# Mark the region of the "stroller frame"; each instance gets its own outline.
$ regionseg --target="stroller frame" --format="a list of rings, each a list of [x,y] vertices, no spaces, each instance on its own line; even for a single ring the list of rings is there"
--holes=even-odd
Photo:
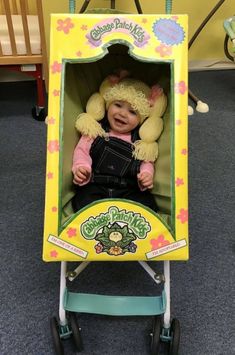
[[[155,273],[155,272],[146,262],[138,261],[138,262],[150,276],[156,284],[160,284],[164,281],[164,290],[161,296],[149,297],[121,296],[107,296],[91,295],[90,300],[87,300],[88,295],[86,294],[73,293],[68,291],[66,285],[66,279],[72,281],[87,267],[90,262],[82,262],[74,271],[67,271],[67,262],[61,262],[60,286],[60,299],[59,306],[60,324],[64,326],[68,323],[66,316],[66,311],[82,313],[84,312],[88,313],[108,315],[118,316],[127,315],[157,315],[164,314],[164,328],[168,329],[170,326],[170,261],[164,261],[164,275]],[[84,296],[86,299],[84,302]],[[130,303],[132,307],[130,308]]]
[[[162,291],[162,295],[149,297],[141,296],[110,296],[75,293],[69,292],[66,285],[67,283],[67,279],[72,282],[83,272],[90,262],[81,262],[78,267],[72,271],[67,271],[67,262],[61,262],[60,281],[59,315],[59,334],[61,339],[66,339],[73,333],[70,328],[66,312],[89,313],[116,316],[163,316],[163,322],[160,337],[161,341],[165,342],[169,342],[173,341],[178,342],[178,338],[174,339],[170,332],[171,328],[170,299],[170,261],[164,261],[164,274],[157,274],[145,261],[137,261],[140,265],[148,274],[157,285],[164,283],[164,290]]]

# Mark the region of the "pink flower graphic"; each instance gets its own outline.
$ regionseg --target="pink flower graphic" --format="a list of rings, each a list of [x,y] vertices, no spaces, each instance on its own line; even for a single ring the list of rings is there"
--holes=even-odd
[[[176,125],[181,125],[182,121],[179,119],[177,120],[176,121]]]
[[[182,156],[183,155],[187,155],[188,152],[186,148],[183,148],[181,151]]]
[[[181,82],[175,83],[175,93],[183,95],[184,94],[187,92],[187,86],[185,82],[186,81],[179,81]]]
[[[48,142],[48,150],[50,153],[57,152],[58,152],[60,147],[59,148],[59,144],[58,140],[52,140]]]
[[[50,252],[50,256],[56,258],[57,258],[58,254],[59,253],[55,250],[53,250]]]
[[[60,63],[57,62],[59,61],[54,61],[54,62],[51,66],[51,68],[52,74],[59,73],[61,72],[62,68],[62,64]]]
[[[70,31],[74,26],[74,25],[71,20],[71,18],[66,18],[65,20],[59,19],[57,22],[58,25],[57,28],[58,31],[62,31],[65,33],[63,34],[68,34]]]
[[[86,31],[87,31],[88,26],[86,25],[82,25],[81,28],[81,30]]]
[[[173,18],[171,19],[177,21],[178,20],[178,16],[174,15],[170,17]]]
[[[181,222],[181,223],[185,224],[183,223],[188,222],[188,210],[186,210],[182,208],[181,210],[180,208],[180,212],[177,216],[177,220],[178,218]]]
[[[184,185],[184,180],[181,178],[177,177],[176,181],[175,182],[177,187],[181,185]]]
[[[76,54],[79,58],[80,57],[82,56],[82,52],[80,50],[76,52]]]
[[[150,242],[152,246],[152,250],[155,250],[170,244],[170,242],[164,238],[164,234],[163,236],[162,234],[158,236],[157,239],[151,239]]]
[[[77,229],[75,228],[69,228],[66,233],[67,233],[68,237],[71,238],[77,235]]]
[[[56,90],[56,88],[53,92],[53,96],[59,96],[60,94],[60,90]]]
[[[54,175],[52,171],[51,173],[50,170],[47,174],[47,179],[53,179]]]
[[[101,243],[97,243],[99,244],[96,244],[94,248],[95,248],[97,254],[101,253],[103,250],[103,245]]]
[[[156,47],[155,51],[159,53],[161,57],[163,57],[168,56],[172,54],[172,47],[164,44],[163,43],[161,44],[157,47]]]
[[[55,124],[55,118],[51,117],[47,120],[47,123],[52,125]]]
[[[57,207],[55,206],[53,206],[51,210],[53,211],[51,212],[57,212]]]

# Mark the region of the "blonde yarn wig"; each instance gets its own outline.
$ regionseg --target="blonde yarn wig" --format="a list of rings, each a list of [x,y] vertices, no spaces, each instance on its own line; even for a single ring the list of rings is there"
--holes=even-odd
[[[105,108],[107,109],[112,102],[118,100],[123,101],[127,101],[137,113],[140,118],[139,140],[134,143],[134,148],[133,155],[135,159],[149,161],[155,161],[158,156],[158,145],[156,141],[159,137],[163,129],[163,122],[162,117],[166,109],[167,103],[167,99],[161,88],[157,85],[150,87],[143,82],[139,80],[128,78],[128,72],[123,70],[117,75],[110,75],[100,84],[99,92],[93,94],[89,99],[86,106],[86,112],[79,115],[75,125],[77,129],[81,134],[86,135],[94,139],[98,136],[105,136],[106,134],[99,121],[103,119],[105,115]]]

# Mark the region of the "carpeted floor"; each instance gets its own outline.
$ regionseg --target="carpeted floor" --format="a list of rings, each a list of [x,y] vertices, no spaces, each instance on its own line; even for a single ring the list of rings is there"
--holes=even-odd
[[[235,170],[235,146],[234,142],[235,130],[235,71],[210,71],[190,74],[191,89],[210,105],[210,112],[206,114],[196,113],[189,118],[189,185],[190,207],[190,260],[186,262],[171,262],[171,278],[172,314],[181,321],[181,334],[180,355],[235,355],[234,318],[234,236],[235,186],[234,182]],[[31,118],[30,111],[35,101],[35,82],[20,83],[0,83],[0,191],[1,201],[0,224],[0,277],[1,282],[0,295],[0,355],[54,355],[49,326],[50,316],[58,314],[59,284],[60,263],[45,263],[41,260],[43,224],[46,125]],[[150,317],[118,318],[83,314],[79,318],[84,346],[83,355],[144,355],[149,353],[149,338],[152,322]],[[106,293],[151,295],[158,293],[158,288],[140,266],[136,263],[92,263],[81,275],[75,285],[82,292],[99,292],[105,289]],[[65,347],[67,355],[74,354],[71,344],[66,340]]]

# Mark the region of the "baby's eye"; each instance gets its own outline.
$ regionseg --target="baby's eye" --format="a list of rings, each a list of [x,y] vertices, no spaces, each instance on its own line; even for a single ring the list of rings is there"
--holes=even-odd
[[[114,104],[115,106],[121,108],[119,107],[123,107],[122,106],[120,102],[115,102]]]
[[[129,112],[133,115],[137,115],[136,111],[132,110],[129,110]]]

